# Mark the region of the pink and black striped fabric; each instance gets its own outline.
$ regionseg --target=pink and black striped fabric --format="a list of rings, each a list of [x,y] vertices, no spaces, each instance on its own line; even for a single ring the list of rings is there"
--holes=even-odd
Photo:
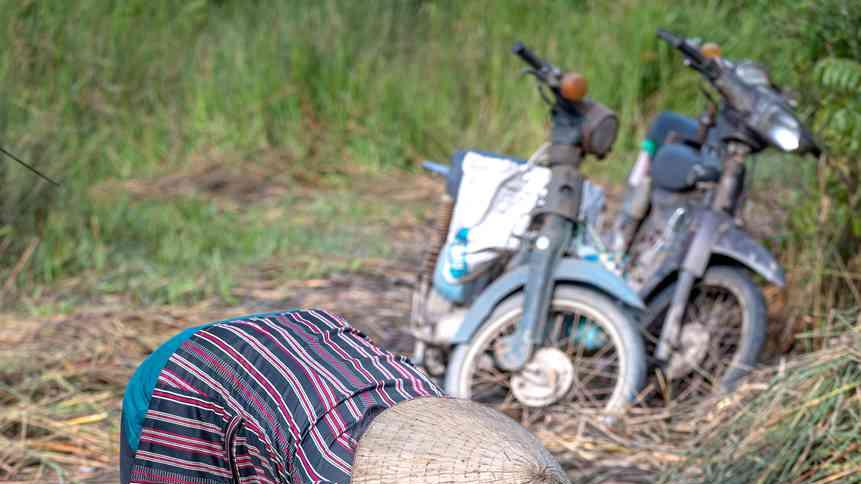
[[[175,351],[159,375],[143,425],[131,475],[132,483],[208,484],[221,483],[348,483],[358,438],[374,416],[397,403],[415,398],[444,396],[442,392],[405,358],[379,348],[341,318],[321,310],[303,310],[242,318],[207,326],[196,332]]]

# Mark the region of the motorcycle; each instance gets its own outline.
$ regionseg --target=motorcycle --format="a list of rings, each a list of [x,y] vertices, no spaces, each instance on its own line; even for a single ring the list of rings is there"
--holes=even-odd
[[[788,153],[818,155],[821,151],[810,132],[794,114],[791,103],[771,81],[764,67],[749,61],[735,63],[720,57],[715,45],[700,50],[693,43],[661,29],[657,35],[684,55],[687,65],[699,73],[721,96],[701,118],[696,133],[682,133],[658,150],[651,165],[651,194],[627,197],[625,209],[639,205],[638,223],[626,227],[630,232],[622,236],[624,253],[611,258],[621,265],[614,267],[647,304],[640,323],[646,332],[647,352],[664,380],[660,386],[671,390],[670,398],[676,401],[730,391],[756,365],[766,337],[766,306],[761,288],[753,281],[753,273],[778,286],[784,287],[784,272],[776,258],[746,232],[741,214],[745,199],[745,161],[751,155],[772,147]]]
[[[550,106],[551,139],[527,161],[474,150],[455,154],[451,167],[426,161],[424,167],[445,177],[447,188],[433,238],[414,292],[411,320],[416,343],[413,360],[435,378],[442,379],[448,394],[491,404],[526,422],[542,414],[542,410],[564,401],[610,414],[632,403],[645,382],[645,348],[632,314],[645,306],[623,280],[596,261],[584,258],[583,195],[594,195],[594,188],[583,179],[578,168],[588,154],[603,158],[612,148],[618,129],[617,117],[609,109],[586,97],[585,78],[573,73],[564,74],[518,42],[512,51],[530,66],[524,72],[536,78],[543,98]],[[458,207],[474,208],[475,203],[462,201],[469,190],[479,191],[492,201],[508,196],[507,202],[495,205],[511,205],[532,192],[536,204],[525,215],[521,230],[512,232],[514,243],[493,248],[490,262],[478,269],[466,263],[457,266],[456,248],[464,249],[484,223],[494,229],[512,219],[508,215],[472,217],[475,224],[457,227]],[[488,178],[482,172],[466,181],[476,166],[491,167],[496,163],[509,163],[513,168],[494,189],[476,190],[476,186]],[[451,284],[451,275],[462,278]]]

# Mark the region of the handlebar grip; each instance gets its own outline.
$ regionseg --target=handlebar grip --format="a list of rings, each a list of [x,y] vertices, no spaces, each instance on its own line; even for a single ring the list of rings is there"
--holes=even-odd
[[[540,70],[545,67],[545,63],[525,46],[522,42],[518,41],[513,45],[512,52],[520,57],[528,64],[536,70]]]
[[[683,54],[694,62],[698,66],[702,66],[706,63],[707,59],[698,48],[688,42],[684,39],[662,29],[657,29],[657,36],[664,40],[674,47],[680,50]]]
[[[675,47],[679,47],[678,46],[682,39],[667,31],[662,29],[657,29],[656,33],[658,37]]]

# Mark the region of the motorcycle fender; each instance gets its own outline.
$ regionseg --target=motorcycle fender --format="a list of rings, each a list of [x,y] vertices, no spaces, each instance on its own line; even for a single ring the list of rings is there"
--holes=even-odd
[[[765,278],[770,282],[780,287],[784,287],[785,283],[784,270],[780,264],[768,250],[739,228],[733,226],[722,232],[712,249],[712,253],[722,255],[739,262]]]
[[[660,265],[658,269],[643,283],[639,289],[639,294],[643,300],[650,300],[655,294],[656,290],[667,278],[672,277],[677,273],[682,263],[683,258],[683,253],[679,253],[670,257]]]
[[[720,233],[708,254],[717,254],[729,258],[759,274],[775,285],[781,287],[785,286],[784,270],[768,250],[753,239],[744,231],[738,228],[733,224],[723,224]],[[656,288],[669,277],[673,276],[679,269],[682,264],[684,257],[677,256],[669,259],[642,285],[639,293],[642,298],[647,300],[654,296]]]
[[[702,277],[705,271],[715,244],[721,235],[721,227],[730,227],[732,223],[731,219],[723,214],[710,210],[704,210],[700,216],[699,225],[694,234],[689,247],[688,247],[682,263],[682,269],[691,273],[697,278]]]
[[[644,309],[643,301],[627,284],[623,279],[606,269],[598,263],[574,258],[562,258],[553,272],[553,283],[570,282],[593,287],[621,301],[627,305],[639,309]],[[505,274],[490,284],[472,304],[466,314],[452,341],[453,345],[468,342],[499,303],[511,294],[525,287],[528,276],[529,266],[523,265]]]

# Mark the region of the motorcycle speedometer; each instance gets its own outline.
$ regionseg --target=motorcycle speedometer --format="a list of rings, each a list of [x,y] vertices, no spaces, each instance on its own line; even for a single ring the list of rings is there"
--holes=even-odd
[[[752,61],[743,61],[736,65],[734,71],[736,76],[746,84],[753,86],[770,86],[771,84],[770,78],[767,70],[761,65]]]

